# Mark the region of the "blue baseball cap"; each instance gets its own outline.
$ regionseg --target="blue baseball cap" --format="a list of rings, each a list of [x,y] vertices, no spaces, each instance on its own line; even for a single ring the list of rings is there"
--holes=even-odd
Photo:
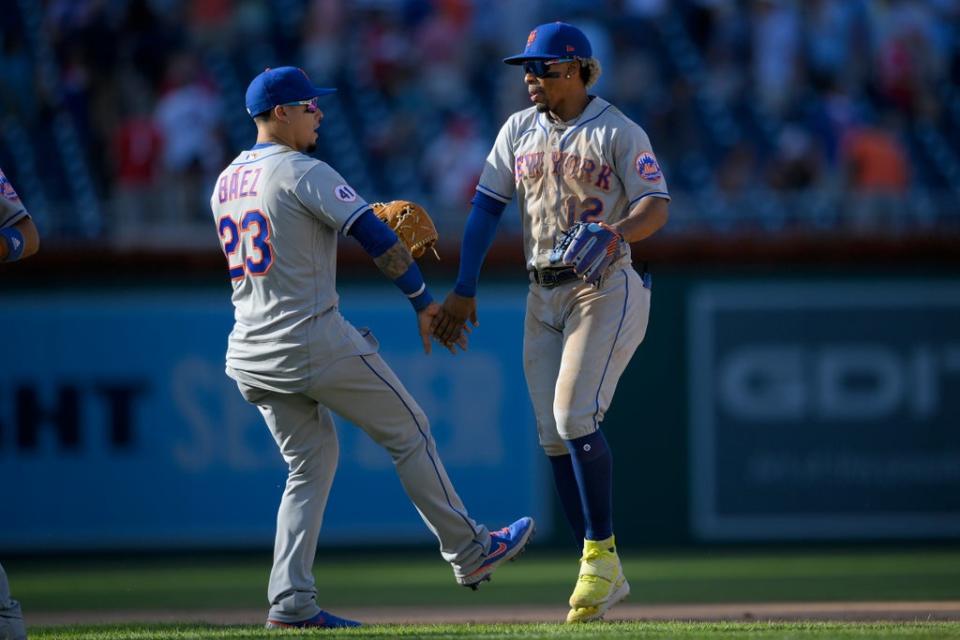
[[[583,32],[572,25],[562,22],[554,22],[537,26],[529,34],[524,52],[504,59],[507,64],[518,65],[530,60],[549,60],[554,59],[577,58],[583,59],[592,57],[591,45]]]
[[[247,88],[245,100],[248,113],[251,117],[269,110],[276,106],[310,99],[336,92],[334,88],[322,88],[314,86],[302,69],[290,66],[268,68],[253,79]]]

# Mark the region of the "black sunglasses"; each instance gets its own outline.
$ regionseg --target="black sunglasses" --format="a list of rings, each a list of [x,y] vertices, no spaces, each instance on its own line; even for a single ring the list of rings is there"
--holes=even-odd
[[[528,60],[523,63],[524,72],[532,74],[538,78],[556,78],[560,76],[559,72],[548,71],[549,66],[573,61],[575,58],[560,58],[562,59],[540,60]]]

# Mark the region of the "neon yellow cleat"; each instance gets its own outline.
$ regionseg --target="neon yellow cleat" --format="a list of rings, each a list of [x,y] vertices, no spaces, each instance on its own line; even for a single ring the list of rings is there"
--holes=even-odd
[[[616,550],[614,536],[602,541],[585,540],[578,581],[569,600],[570,607],[574,610],[588,608],[602,609],[604,611],[614,604],[611,600],[619,601],[629,593],[629,586],[626,582]]]
[[[630,586],[623,575],[615,582],[614,588],[606,602],[598,606],[571,608],[566,619],[566,623],[581,623],[599,620],[603,618],[607,610],[625,598],[630,592]]]

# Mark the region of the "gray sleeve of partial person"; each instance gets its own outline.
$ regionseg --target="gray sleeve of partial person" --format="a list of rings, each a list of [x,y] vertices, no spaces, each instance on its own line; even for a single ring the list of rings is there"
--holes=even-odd
[[[23,219],[29,216],[28,212],[11,184],[6,178],[2,171],[0,171],[0,228],[6,228],[14,225]]]

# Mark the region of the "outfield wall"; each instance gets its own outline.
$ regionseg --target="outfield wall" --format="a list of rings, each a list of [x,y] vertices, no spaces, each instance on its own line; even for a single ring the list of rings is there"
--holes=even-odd
[[[960,279],[922,273],[912,276],[881,269],[859,277],[808,270],[785,274],[740,271],[707,277],[673,274],[655,279],[652,321],[647,337],[627,371],[604,427],[617,452],[615,504],[619,531],[627,530],[634,539],[657,543],[959,538],[960,534]]]
[[[0,517],[0,550],[101,549],[157,547],[239,547],[272,545],[276,511],[285,479],[285,466],[257,410],[244,402],[223,369],[224,351],[233,316],[226,288],[188,292],[148,291],[3,295],[0,333],[8,337],[0,377],[0,484],[6,490]],[[348,288],[342,301],[349,320],[370,328],[381,343],[381,352],[425,410],[448,471],[475,519],[500,527],[523,514],[533,514],[550,534],[548,488],[521,372],[521,335],[513,329],[522,321],[522,299],[513,288],[484,309],[483,330],[488,339],[455,358],[442,350],[423,356],[414,314],[390,284],[380,288]],[[339,422],[341,457],[324,524],[324,544],[431,543],[431,536],[403,492],[388,455],[358,429]]]
[[[623,543],[688,544],[707,542],[960,537],[960,278],[890,273],[837,277],[827,273],[730,273],[720,276],[655,271],[651,324],[645,341],[624,376],[603,427],[615,451],[615,502],[618,536]],[[7,338],[0,375],[0,482],[6,491],[0,518],[0,551],[193,547],[220,548],[270,545],[284,473],[281,459],[256,410],[246,405],[223,373],[223,353],[232,318],[225,286],[197,287],[185,293],[168,289],[24,291],[0,294],[0,329]],[[343,284],[342,310],[355,325],[372,327],[385,356],[427,412],[450,475],[475,518],[497,526],[524,512],[541,520],[540,542],[567,543],[564,527],[556,519],[547,466],[538,448],[521,368],[522,318],[525,287],[515,281],[481,289],[481,323],[468,354],[421,356],[412,314],[390,285]],[[324,525],[323,544],[430,543],[430,536],[403,494],[388,457],[353,427],[341,423],[341,461]]]

